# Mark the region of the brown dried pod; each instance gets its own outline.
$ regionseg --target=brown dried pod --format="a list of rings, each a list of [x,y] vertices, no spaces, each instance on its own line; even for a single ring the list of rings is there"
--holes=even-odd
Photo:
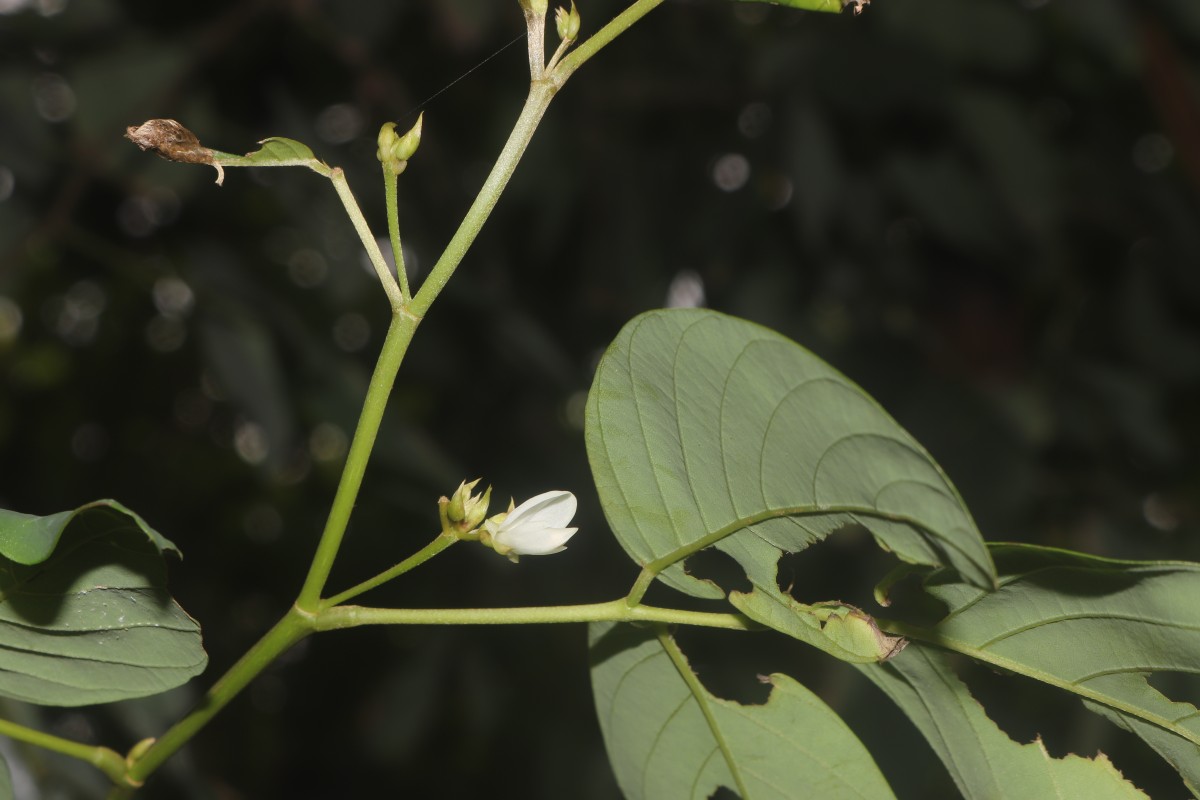
[[[125,136],[142,149],[151,151],[168,160],[185,163],[207,164],[216,167],[218,174],[216,182],[219,186],[223,181],[223,169],[214,159],[212,150],[201,145],[196,135],[174,119],[152,119],[139,126],[128,126]]]

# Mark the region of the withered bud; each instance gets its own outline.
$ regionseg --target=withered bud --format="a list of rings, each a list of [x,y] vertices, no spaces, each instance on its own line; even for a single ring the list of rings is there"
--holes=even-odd
[[[168,160],[184,163],[205,164],[213,166],[218,172],[216,183],[221,186],[224,177],[221,165],[215,161],[212,150],[201,145],[196,135],[174,119],[152,119],[139,126],[128,126],[125,136],[145,151],[151,151]]]

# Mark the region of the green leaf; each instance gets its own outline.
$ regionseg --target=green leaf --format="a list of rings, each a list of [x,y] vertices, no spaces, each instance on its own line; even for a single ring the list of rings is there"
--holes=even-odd
[[[1191,788],[1200,785],[1200,712],[1191,704],[1173,701],[1146,682],[1156,672],[1200,673],[1200,563],[1121,561],[1031,545],[999,544],[992,547],[1001,576],[1001,587],[991,594],[957,582],[942,571],[928,577],[925,590],[948,606],[948,614],[929,628],[903,627],[909,634],[985,662],[1080,695],[1094,708],[1143,738],[1179,771]]]
[[[627,800],[696,800],[709,797],[721,785],[736,791],[743,800],[790,800],[797,797],[826,798],[893,798],[892,792],[866,749],[839,717],[815,695],[786,675],[770,675],[771,693],[765,705],[744,705],[714,696],[702,686],[673,639],[664,632],[631,626],[595,623],[590,628],[593,689],[604,740],[621,789]]]
[[[327,177],[332,174],[330,167],[318,159],[309,147],[298,141],[281,137],[270,137],[260,142],[260,149],[242,156],[213,151],[214,162],[226,167],[273,167],[302,166],[307,167]]]
[[[31,565],[40,563],[48,558],[54,550],[67,526],[80,515],[91,514],[94,518],[97,509],[106,508],[114,511],[140,530],[154,543],[161,553],[168,550],[179,554],[178,549],[168,540],[149,526],[141,517],[118,502],[111,500],[101,500],[70,510],[41,517],[0,509],[0,556],[20,564]]]
[[[705,546],[714,546],[738,560],[754,587],[782,601],[776,582],[777,560],[783,552],[796,552],[844,527],[866,526],[880,545],[910,563],[951,566],[978,587],[994,586],[994,568],[980,534],[955,489],[928,453],[860,388],[811,353],[783,336],[754,324],[706,310],[680,309],[645,313],[627,324],[602,358],[587,402],[586,436],[589,459],[607,520],[629,556],[673,587],[700,597],[722,597],[720,589],[686,574],[680,561]]]
[[[44,517],[0,511],[0,664],[0,695],[45,705],[85,705],[151,695],[180,685],[203,670],[208,659],[202,647],[199,626],[167,594],[163,553],[176,548],[135,514],[114,501],[106,500]]]
[[[1061,759],[1050,757],[1040,740],[1023,745],[1011,740],[986,714],[937,649],[914,642],[899,656],[884,664],[859,666],[860,671],[881,688],[905,713],[927,739],[952,776],[964,798],[984,800],[1026,800],[1030,798],[1057,798],[1061,800],[1131,800],[1148,797],[1123,778],[1103,753],[1092,759],[1071,755]]]

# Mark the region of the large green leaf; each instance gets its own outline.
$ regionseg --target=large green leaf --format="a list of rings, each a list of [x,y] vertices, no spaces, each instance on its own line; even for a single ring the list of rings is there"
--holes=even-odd
[[[645,313],[627,324],[601,360],[588,400],[585,429],[589,458],[605,514],[618,540],[637,564],[662,571],[660,578],[678,589],[701,597],[721,597],[720,589],[687,575],[679,561],[702,547],[712,545],[737,559],[755,588],[783,601],[776,583],[776,565],[781,553],[799,551],[842,527],[864,525],[881,545],[909,563],[950,566],[980,588],[994,585],[993,566],[983,540],[957,492],[929,454],[860,388],[801,346],[763,327],[707,310],[679,309]]]
[[[1093,759],[1070,755],[1060,760],[1050,756],[1040,741],[1024,744],[1015,743],[992,721],[935,648],[913,643],[900,655],[884,664],[865,665],[858,668],[897,704],[925,736],[950,773],[964,798],[983,800],[1047,800],[1131,800],[1148,797],[1125,780],[1102,753]]]
[[[74,510],[40,517],[8,511],[0,511],[0,695],[45,705],[84,705],[150,695],[178,686],[201,672],[207,663],[198,625],[167,594],[163,553],[176,548],[135,514],[113,500],[91,503]]]
[[[811,798],[893,798],[893,794],[866,749],[835,712],[803,686],[785,675],[770,675],[771,693],[765,705],[746,705],[716,697],[703,687],[673,639],[662,630],[598,623],[590,626],[593,689],[603,736],[619,785],[627,800],[696,800],[709,797],[722,785],[737,792],[743,800]]]
[[[934,626],[900,628],[921,639],[1080,695],[1094,708],[1143,738],[1179,771],[1190,787],[1200,786],[1200,712],[1191,704],[1170,700],[1146,681],[1155,672],[1200,673],[1200,563],[1121,561],[1031,545],[1002,544],[991,547],[1002,578],[999,590],[985,593],[941,571],[926,580],[926,591],[949,607],[946,616]]]

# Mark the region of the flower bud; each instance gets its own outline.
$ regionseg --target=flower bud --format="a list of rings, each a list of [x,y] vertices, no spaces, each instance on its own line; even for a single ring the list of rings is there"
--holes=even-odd
[[[578,35],[581,24],[581,18],[573,0],[569,12],[563,7],[557,7],[556,12],[556,26],[559,39],[565,42],[573,42]]]
[[[377,158],[397,175],[403,172],[406,167],[408,161],[416,151],[420,143],[423,121],[423,112],[413,127],[402,136],[398,136],[395,131],[395,123],[390,122],[386,123],[381,127],[377,140]]]
[[[543,17],[546,15],[548,8],[548,0],[519,0],[521,7],[527,12],[531,12],[535,15]]]
[[[383,161],[383,154],[389,152],[397,137],[395,130],[396,124],[393,122],[386,122],[380,129],[377,139],[378,150],[376,155]]]
[[[459,532],[466,533],[478,528],[484,521],[490,502],[491,489],[490,485],[481,495],[473,495],[472,491],[480,479],[469,482],[462,482],[449,501],[446,507],[446,517],[450,524]]]

